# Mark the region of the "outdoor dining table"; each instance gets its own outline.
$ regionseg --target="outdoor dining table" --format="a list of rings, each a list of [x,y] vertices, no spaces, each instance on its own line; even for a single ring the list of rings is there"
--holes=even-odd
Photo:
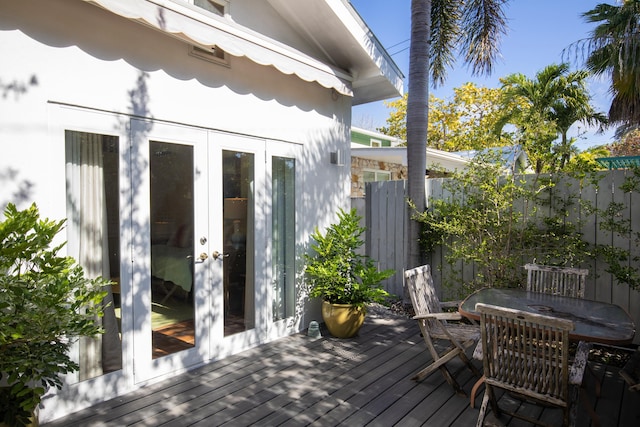
[[[585,341],[589,342],[616,345],[631,344],[635,335],[635,325],[632,319],[626,311],[618,305],[585,299],[528,291],[518,288],[483,288],[470,295],[460,303],[459,310],[460,314],[470,319],[479,320],[481,316],[475,310],[476,303],[482,303],[534,313],[572,320],[575,326],[574,330],[570,332],[569,336],[572,341]]]
[[[480,320],[480,314],[474,310],[477,303],[483,303],[523,311],[572,320],[576,328],[569,333],[569,339],[575,342],[582,341],[614,345],[623,345],[632,343],[635,335],[635,324],[627,312],[618,305],[585,299],[569,297],[525,290],[520,288],[483,288],[471,294],[460,303],[458,312],[467,319]],[[474,407],[475,396],[484,379],[484,375],[473,386],[471,394],[471,407]],[[591,408],[587,409],[592,418],[595,416]],[[600,387],[598,383],[598,393]]]

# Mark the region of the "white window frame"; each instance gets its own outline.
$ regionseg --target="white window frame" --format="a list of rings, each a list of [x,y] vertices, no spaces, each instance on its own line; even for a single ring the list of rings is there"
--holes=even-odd
[[[374,182],[383,181],[377,178],[383,175],[388,177],[389,178],[385,181],[390,181],[392,176],[391,175],[391,171],[378,170],[374,169],[363,169],[363,181],[366,182]],[[375,178],[374,181],[364,181],[364,173],[367,173],[365,172],[373,173]]]
[[[230,66],[228,58],[228,54],[224,50],[220,49],[222,53],[222,57],[216,56],[214,52],[209,52],[209,49],[198,46],[190,45],[188,54],[193,57],[213,63],[224,66],[228,67]]]
[[[378,139],[371,138],[370,141],[370,146],[373,147],[381,147],[382,145],[382,141]]]

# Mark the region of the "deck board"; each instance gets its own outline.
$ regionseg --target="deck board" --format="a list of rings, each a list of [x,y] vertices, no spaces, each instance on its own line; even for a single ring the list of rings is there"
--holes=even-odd
[[[409,379],[430,360],[415,321],[400,316],[372,314],[368,316],[359,336],[349,340],[334,339],[323,327],[323,338],[311,339],[302,334],[293,335],[198,368],[165,381],[159,382],[47,424],[42,427],[77,426],[258,426],[432,426],[474,426],[484,391],[477,394],[475,409],[470,407],[468,397],[457,395],[438,371],[420,382]],[[603,427],[640,425],[640,393],[629,392],[615,367],[591,363],[595,377],[586,376],[584,391],[599,415]],[[521,401],[504,393],[499,393],[500,404],[555,423],[561,419],[561,411]],[[453,360],[448,366],[455,373],[464,391],[469,393],[477,378],[459,362]],[[581,407],[578,420],[578,426],[590,426],[590,418]],[[602,397],[596,399],[594,386],[596,377],[602,379]],[[504,417],[499,421],[510,427],[527,425]]]

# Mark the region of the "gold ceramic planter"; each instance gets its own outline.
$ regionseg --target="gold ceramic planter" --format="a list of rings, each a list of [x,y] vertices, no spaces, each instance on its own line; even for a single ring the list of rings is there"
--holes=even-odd
[[[334,337],[341,338],[350,338],[356,335],[363,324],[365,317],[365,310],[363,307],[359,308],[350,304],[333,304],[323,301],[322,306],[322,317],[329,331]]]

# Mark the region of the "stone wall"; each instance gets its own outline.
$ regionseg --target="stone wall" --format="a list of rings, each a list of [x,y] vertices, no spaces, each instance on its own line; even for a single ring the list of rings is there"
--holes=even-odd
[[[364,170],[381,171],[387,171],[391,172],[391,180],[402,180],[407,179],[407,167],[400,164],[362,158],[356,157],[351,157],[351,198],[364,197],[365,193]]]

